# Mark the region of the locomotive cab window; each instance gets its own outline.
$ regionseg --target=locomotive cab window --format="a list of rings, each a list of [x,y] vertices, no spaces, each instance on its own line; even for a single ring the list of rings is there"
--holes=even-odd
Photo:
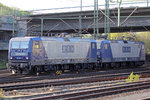
[[[100,49],[101,44],[99,43],[97,43],[97,49]]]
[[[104,45],[104,49],[107,50],[108,48],[108,44],[106,42]]]
[[[142,49],[145,49],[145,47],[146,46],[142,45]]]
[[[41,48],[40,47],[39,41],[34,41],[34,48],[39,49],[37,48]]]
[[[95,43],[92,43],[92,48],[95,49]]]
[[[19,43],[20,45],[19,41],[14,41],[13,43],[12,41],[11,48],[14,49],[18,49],[19,47]]]
[[[28,41],[13,41],[11,45],[11,48],[14,49],[27,49],[28,47]]]
[[[21,41],[20,44],[20,48],[23,49],[27,49],[28,47],[28,42],[26,41]]]

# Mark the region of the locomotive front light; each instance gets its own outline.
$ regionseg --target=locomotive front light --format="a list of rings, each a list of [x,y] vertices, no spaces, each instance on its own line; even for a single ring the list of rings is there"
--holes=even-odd
[[[28,57],[25,58],[28,59]]]
[[[10,59],[13,59],[13,57],[10,57]]]

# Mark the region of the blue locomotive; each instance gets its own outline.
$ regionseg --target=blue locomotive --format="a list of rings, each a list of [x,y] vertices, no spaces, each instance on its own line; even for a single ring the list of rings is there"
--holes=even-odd
[[[98,40],[97,43],[97,55],[101,63],[101,66],[104,67],[108,67],[108,66],[112,67],[129,66],[140,66],[144,64],[145,60],[145,46],[144,42],[134,41],[118,40]]]
[[[97,68],[95,67],[100,68],[109,66],[114,67],[119,66],[124,66],[128,65],[137,66],[144,64],[145,58],[145,46],[143,42],[132,41],[114,40],[100,40],[86,39],[70,38],[66,38],[44,37],[15,37],[17,38],[12,38],[9,43],[9,54],[8,58],[9,60],[8,67],[12,72],[13,74],[18,73],[40,72],[44,71],[69,70],[74,70],[92,68],[90,69]]]

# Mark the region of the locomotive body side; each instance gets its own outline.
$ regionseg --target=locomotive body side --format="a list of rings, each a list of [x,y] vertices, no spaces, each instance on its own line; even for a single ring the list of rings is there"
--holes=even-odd
[[[145,58],[145,46],[143,42],[131,41],[115,40],[103,40],[101,43],[100,58],[102,63],[110,64],[114,65],[116,63],[121,65],[123,64],[128,65],[132,64],[136,65],[140,65],[144,64]]]
[[[69,39],[65,40],[62,38],[48,38],[44,37],[46,38],[41,38],[41,40],[38,44],[38,41],[33,41],[32,63],[33,65],[46,64],[52,64],[50,65],[59,64],[69,64],[86,63],[96,63],[97,60],[96,51],[97,53],[96,44],[94,41],[77,39]],[[37,47],[39,48],[36,48]]]
[[[143,54],[144,48],[143,50],[144,44],[140,42],[124,41],[118,41],[118,43],[110,43],[111,47],[112,55],[113,59],[112,62],[115,62],[113,61],[117,62],[132,61],[138,62],[139,61],[143,61],[146,59],[143,59],[144,57],[141,56],[145,56],[144,55],[144,52]],[[141,57],[143,58],[141,59]]]

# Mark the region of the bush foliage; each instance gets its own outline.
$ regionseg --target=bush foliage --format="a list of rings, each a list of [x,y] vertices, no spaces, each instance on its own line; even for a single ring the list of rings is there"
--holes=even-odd
[[[6,68],[6,65],[7,61],[4,61],[0,60],[0,68]]]
[[[1,3],[0,4],[0,15],[9,15],[22,16],[26,16],[30,14],[31,14],[31,12],[22,10],[18,8],[13,7],[9,7],[4,5]]]

